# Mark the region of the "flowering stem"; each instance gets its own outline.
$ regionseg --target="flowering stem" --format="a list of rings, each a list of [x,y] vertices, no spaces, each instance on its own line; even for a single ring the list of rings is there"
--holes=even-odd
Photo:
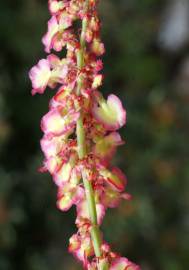
[[[100,20],[98,16],[97,5],[100,0],[48,0],[49,10],[52,16],[48,23],[48,30],[42,40],[46,52],[50,53],[52,49],[57,52],[66,47],[67,53],[65,59],[53,54],[48,55],[47,59],[42,59],[30,71],[29,75],[32,82],[32,95],[37,93],[43,94],[47,86],[54,89],[57,84],[61,86],[50,102],[50,111],[42,117],[41,128],[44,134],[41,140],[41,147],[45,157],[44,164],[42,171],[48,170],[58,188],[57,197],[57,207],[62,211],[66,211],[76,204],[77,214],[76,223],[78,230],[69,240],[69,250],[82,262],[85,269],[92,270],[109,270],[124,269],[141,270],[138,266],[114,252],[108,244],[103,241],[100,229],[100,225],[106,209],[116,207],[120,200],[130,198],[129,194],[124,193],[126,178],[119,168],[111,167],[111,156],[123,142],[117,130],[126,124],[126,112],[117,96],[111,94],[106,101],[98,90],[102,83],[103,76],[101,72],[104,63],[98,58],[103,55],[105,51],[104,45],[100,37]],[[82,21],[81,33],[78,41],[76,29],[78,20]],[[80,175],[83,180],[83,184],[77,181]],[[77,149],[74,147],[77,139]],[[87,205],[88,213],[85,206]]]
[[[93,188],[91,183],[87,178],[84,172],[82,175],[85,191],[88,208],[89,213],[92,227],[91,228],[91,235],[94,249],[96,257],[100,257],[101,255],[101,239],[99,227],[97,221],[97,214],[95,200]],[[81,113],[80,117],[77,122],[76,132],[77,136],[78,146],[78,154],[80,159],[83,159],[86,155],[87,153],[86,148],[85,137],[85,133],[83,123],[82,110]],[[80,49],[77,53],[77,64],[79,72],[84,66],[85,64],[84,56],[85,48],[85,34],[87,26],[87,18],[85,17],[82,22],[82,30],[80,40]],[[80,75],[77,82],[77,95],[80,95],[81,90],[83,82],[82,76]],[[88,7],[88,0],[86,2],[86,11]]]

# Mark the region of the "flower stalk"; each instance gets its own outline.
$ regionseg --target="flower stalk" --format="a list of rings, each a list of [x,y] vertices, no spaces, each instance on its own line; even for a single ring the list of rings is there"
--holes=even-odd
[[[49,10],[52,16],[48,22],[48,30],[42,40],[48,54],[47,58],[41,60],[30,70],[29,75],[32,82],[32,95],[38,93],[42,95],[47,87],[54,89],[59,86],[57,91],[50,101],[49,110],[41,119],[41,128],[44,134],[40,142],[45,157],[41,171],[48,171],[57,187],[57,207],[62,211],[67,211],[75,204],[77,215],[75,222],[78,230],[69,240],[69,251],[74,254],[77,259],[83,263],[84,270],[140,270],[138,266],[127,259],[112,251],[110,245],[106,243],[100,229],[107,208],[114,208],[118,206],[122,199],[128,200],[132,197],[124,191],[126,186],[126,177],[119,168],[112,166],[111,161],[118,147],[124,143],[117,130],[126,124],[126,112],[119,98],[112,93],[106,100],[99,90],[103,80],[102,70],[103,64],[100,58],[105,51],[100,35],[100,22],[97,10],[97,0],[49,0]],[[61,58],[51,52],[52,50],[58,53],[63,49],[67,52],[65,58]],[[81,33],[78,39],[78,30],[75,21],[82,21]]]
[[[84,172],[83,171],[82,175],[85,191],[88,208],[89,213],[91,222],[91,233],[93,244],[94,249],[96,257],[100,257],[101,255],[101,244],[102,244],[99,227],[97,223],[97,214],[94,193],[93,188],[91,183],[87,178]],[[85,133],[83,123],[82,111],[81,110],[81,114],[77,122],[77,126],[76,130],[78,146],[78,154],[80,159],[82,160],[86,156]],[[85,43],[85,37],[87,26],[87,18],[85,17],[82,22],[82,28],[80,40],[80,48],[77,53],[77,62],[78,70],[80,70],[84,67],[85,63],[84,59]],[[78,77],[77,88],[77,95],[80,95],[80,92],[82,88],[82,81],[83,81],[81,76]],[[88,5],[88,0],[86,2],[86,11],[87,13]]]

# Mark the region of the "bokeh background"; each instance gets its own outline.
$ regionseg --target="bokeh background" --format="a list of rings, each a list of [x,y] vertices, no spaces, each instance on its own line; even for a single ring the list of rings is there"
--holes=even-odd
[[[106,239],[110,242],[114,249],[141,265],[143,270],[185,270],[189,268],[189,181],[189,106],[189,0],[102,0],[100,7],[100,12],[103,23],[102,35],[106,46],[106,53],[104,57],[105,69],[105,82],[102,90],[105,96],[113,92],[121,97],[127,109],[128,119],[127,126],[120,131],[127,144],[118,150],[114,163],[124,170],[128,178],[127,190],[133,194],[133,201],[123,202],[118,209],[108,211],[102,227]],[[28,71],[40,58],[45,56],[40,40],[46,29],[46,22],[49,17],[46,0],[8,0],[1,1],[0,16],[0,123],[0,270],[78,270],[82,268],[67,252],[68,239],[76,229],[74,223],[75,209],[63,214],[55,207],[56,196],[55,187],[48,175],[38,173],[37,169],[41,164],[43,158],[39,146],[39,140],[42,135],[39,127],[41,117],[48,109],[48,101],[54,92],[48,91],[42,96],[30,97],[31,86],[28,77]]]

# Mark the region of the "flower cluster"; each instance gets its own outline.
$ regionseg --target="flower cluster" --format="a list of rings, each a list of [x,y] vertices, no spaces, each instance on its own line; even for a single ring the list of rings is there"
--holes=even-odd
[[[126,259],[111,251],[110,246],[102,240],[102,235],[99,231],[106,209],[117,207],[122,199],[130,199],[130,195],[124,192],[127,180],[120,168],[112,167],[111,160],[118,146],[124,143],[117,131],[126,123],[126,113],[119,98],[111,93],[106,100],[98,90],[102,83],[103,77],[101,73],[103,66],[102,61],[99,57],[105,52],[104,46],[100,39],[100,23],[97,11],[97,0],[49,0],[49,9],[52,16],[48,23],[48,30],[42,40],[46,51],[49,55],[30,70],[29,76],[32,82],[32,94],[43,94],[47,87],[53,88],[58,87],[57,91],[50,101],[49,110],[43,117],[41,123],[41,128],[44,134],[41,140],[41,147],[45,157],[41,171],[49,171],[57,188],[57,207],[65,212],[75,204],[77,212],[76,225],[79,231],[70,238],[69,249],[83,264],[87,270],[101,270],[105,269],[116,270],[136,270],[140,268]],[[64,58],[56,56],[52,51],[59,52],[65,49],[66,54]],[[82,28],[78,27],[78,21],[82,21]]]

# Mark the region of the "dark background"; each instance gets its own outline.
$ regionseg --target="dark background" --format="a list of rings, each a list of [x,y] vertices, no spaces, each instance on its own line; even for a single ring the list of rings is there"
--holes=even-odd
[[[102,227],[105,237],[111,244],[115,250],[141,265],[143,270],[187,270],[189,263],[189,218],[188,214],[189,178],[188,156],[189,152],[189,105],[189,9],[187,0],[162,1],[158,0],[102,0],[100,7],[100,12],[103,23],[102,35],[106,46],[104,61],[105,82],[102,90],[105,96],[112,92],[121,97],[127,109],[128,124],[120,131],[127,144],[118,150],[114,163],[124,170],[128,178],[128,190],[134,197],[131,202],[123,202],[118,209],[108,211]],[[50,89],[43,96],[37,95],[33,98],[30,94],[31,86],[28,76],[28,71],[40,58],[45,57],[40,39],[46,31],[46,23],[49,17],[46,0],[8,0],[1,1],[0,16],[0,148],[0,270],[78,270],[82,268],[67,251],[68,239],[76,229],[74,224],[75,210],[63,213],[56,209],[56,189],[49,175],[37,173],[37,169],[41,164],[43,157],[38,143],[42,135],[40,129],[40,119],[48,109],[48,101],[53,93]]]

